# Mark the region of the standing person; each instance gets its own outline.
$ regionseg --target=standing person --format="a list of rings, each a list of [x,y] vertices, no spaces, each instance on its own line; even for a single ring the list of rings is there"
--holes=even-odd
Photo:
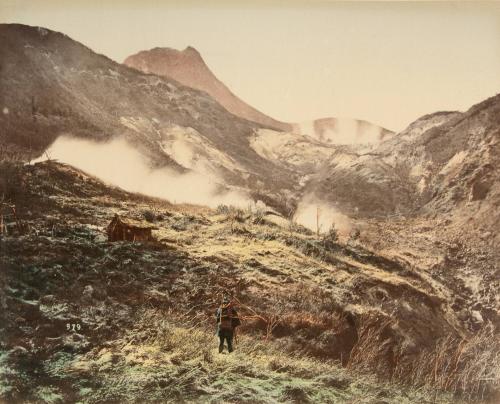
[[[241,324],[241,322],[235,309],[231,301],[228,297],[224,297],[222,304],[216,311],[217,329],[217,334],[220,340],[219,349],[219,353],[222,353],[224,348],[224,340],[227,340],[228,351],[230,354],[233,350],[233,345],[232,345],[234,333],[235,328]]]

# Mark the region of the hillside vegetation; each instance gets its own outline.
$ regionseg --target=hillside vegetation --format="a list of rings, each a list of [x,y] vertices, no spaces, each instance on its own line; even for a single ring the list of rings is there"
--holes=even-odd
[[[16,205],[19,223],[11,222],[1,241],[2,367],[1,397],[9,402],[34,401],[58,402],[67,401],[102,402],[181,400],[191,401],[324,402],[452,402],[497,398],[499,344],[490,325],[472,334],[464,332],[438,287],[404,264],[376,254],[354,239],[340,243],[334,231],[320,237],[275,215],[223,206],[216,210],[186,205],[175,205],[112,188],[76,169],[52,161],[29,166],[2,165],[2,192]],[[218,355],[214,333],[214,311],[223,292],[234,296],[244,320],[234,355]],[[103,231],[115,213],[154,222],[158,229],[155,243],[107,242]]]

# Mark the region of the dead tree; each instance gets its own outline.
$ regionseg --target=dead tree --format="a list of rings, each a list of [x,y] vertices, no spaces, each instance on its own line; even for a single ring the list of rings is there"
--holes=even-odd
[[[264,339],[267,341],[270,339],[274,330],[281,322],[283,318],[284,314],[284,310],[282,306],[274,312],[270,314],[262,314],[250,306],[242,303],[235,296],[231,296],[232,300],[236,303],[239,308],[248,313],[247,315],[242,315],[240,314],[239,318],[244,321],[253,320],[259,320],[263,322],[266,327]]]

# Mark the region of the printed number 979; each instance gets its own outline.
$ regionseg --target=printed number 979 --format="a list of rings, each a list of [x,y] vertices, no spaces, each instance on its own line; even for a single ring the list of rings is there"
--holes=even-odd
[[[77,323],[68,323],[66,324],[66,328],[69,332],[70,330],[72,331],[81,330],[81,324]]]

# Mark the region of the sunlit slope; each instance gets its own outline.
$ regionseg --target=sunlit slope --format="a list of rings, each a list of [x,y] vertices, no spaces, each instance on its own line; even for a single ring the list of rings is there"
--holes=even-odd
[[[374,395],[378,388],[392,402],[400,401],[400,387],[378,386],[356,373],[364,370],[383,379],[473,394],[477,385],[490,395],[495,384],[485,382],[493,373],[497,346],[488,325],[476,336],[454,309],[448,287],[400,259],[374,252],[356,239],[339,242],[333,232],[324,237],[262,211],[246,211],[224,206],[216,210],[188,205],[176,205],[110,187],[83,172],[62,164],[46,162],[32,166],[3,165],[2,190],[15,205],[23,227],[8,222],[9,236],[2,238],[3,300],[10,310],[1,312],[3,359],[7,370],[2,393],[6,399],[37,399],[41,387],[66,399],[74,397],[92,402],[138,392],[149,399],[188,397],[194,399],[223,398],[222,375],[232,372],[240,394],[264,402],[263,394],[250,389],[252,383],[274,392],[267,394],[279,403],[300,396],[304,401],[336,397],[345,401]],[[213,312],[223,291],[237,298],[244,321],[237,355],[243,355],[238,368],[232,358],[225,362],[212,351]],[[149,219],[157,228],[154,243],[106,242],[104,229],[116,213],[140,220]],[[440,358],[436,369],[442,342],[453,355],[463,352],[452,384],[445,383],[451,364]],[[79,323],[82,329],[75,334],[66,332],[66,323]],[[223,372],[213,377],[193,379],[189,376],[218,371]],[[36,382],[30,370],[34,363],[38,370]],[[408,392],[413,398],[425,393]],[[188,381],[173,385],[172,379]],[[430,381],[426,376],[439,374]],[[12,189],[12,183],[24,185]],[[183,338],[190,331],[192,339]],[[268,375],[267,383],[260,375]]]

